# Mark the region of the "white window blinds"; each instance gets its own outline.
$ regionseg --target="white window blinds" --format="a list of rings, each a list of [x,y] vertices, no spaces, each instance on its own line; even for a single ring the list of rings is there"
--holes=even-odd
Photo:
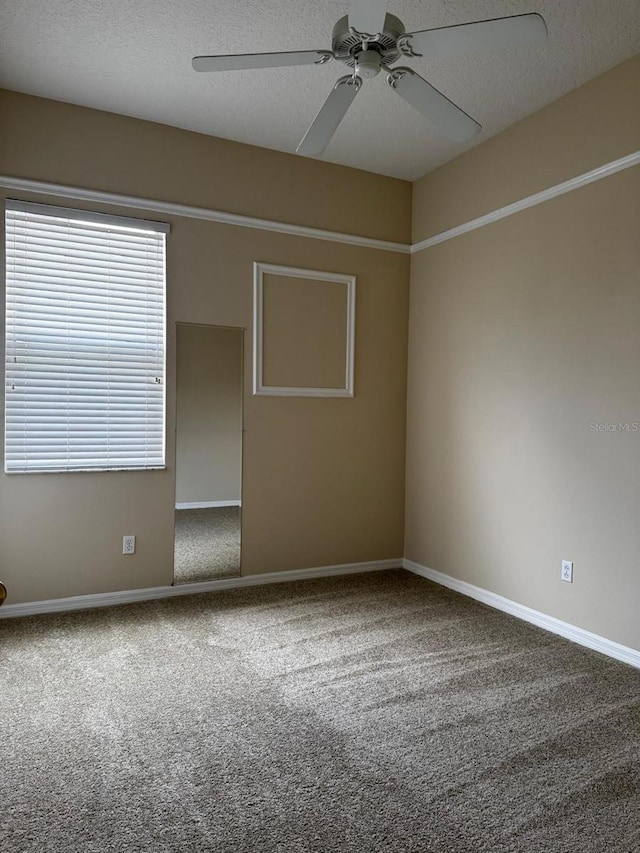
[[[168,225],[40,205],[9,201],[6,210],[6,376],[5,471],[10,472],[136,469],[164,467],[165,236]]]

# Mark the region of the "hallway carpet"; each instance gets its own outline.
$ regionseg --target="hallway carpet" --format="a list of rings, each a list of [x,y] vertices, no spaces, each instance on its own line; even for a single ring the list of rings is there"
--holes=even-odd
[[[640,673],[400,570],[252,588],[81,612],[0,621],[0,846],[5,853],[130,853],[134,851],[254,853],[379,853],[638,853],[640,849]]]

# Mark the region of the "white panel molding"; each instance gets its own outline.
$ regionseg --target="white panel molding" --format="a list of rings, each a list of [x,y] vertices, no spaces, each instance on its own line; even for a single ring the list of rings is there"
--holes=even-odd
[[[640,164],[640,151],[623,157],[510,204],[448,230],[432,236],[412,245],[410,249],[411,254],[417,253],[436,245],[495,222],[527,209],[535,206],[631,167]]]
[[[617,643],[601,636],[520,604],[484,589],[404,558],[402,562],[403,568],[432,581],[508,614],[570,640],[573,642],[640,669],[640,651]]]
[[[221,501],[206,501],[184,502],[176,502],[175,508],[177,510],[225,507],[241,507],[241,500],[223,500]]]
[[[304,269],[254,262],[253,363],[253,395],[272,396],[320,397],[354,397],[355,321],[356,277],[351,275]],[[347,288],[347,304],[346,323],[347,329],[345,363],[345,386],[340,388],[323,387],[266,386],[263,380],[263,330],[264,274],[270,274],[302,279],[310,279],[344,284]]]
[[[121,591],[14,604],[6,604],[0,608],[0,619],[79,610],[196,594],[316,578],[356,574],[402,568],[402,558],[390,559],[277,572],[242,576],[217,580]]]
[[[0,175],[0,186],[9,189],[76,200],[145,210],[163,214],[210,221],[229,225],[273,232],[283,234],[405,254],[409,254],[412,248],[407,244],[383,240],[253,217],[217,210],[120,194],[16,177]]]

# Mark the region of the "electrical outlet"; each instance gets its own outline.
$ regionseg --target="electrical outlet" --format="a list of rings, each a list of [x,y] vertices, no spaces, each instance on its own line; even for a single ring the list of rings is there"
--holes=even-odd
[[[135,553],[136,547],[136,539],[135,535],[123,535],[122,552],[125,555],[130,555]]]
[[[569,583],[573,583],[573,562],[565,560],[562,560],[561,569],[561,580]]]

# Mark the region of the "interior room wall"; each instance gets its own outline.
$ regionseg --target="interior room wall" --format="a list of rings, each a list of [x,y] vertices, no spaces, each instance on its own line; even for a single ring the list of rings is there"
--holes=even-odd
[[[640,648],[640,425],[640,239],[640,167],[636,166],[421,252],[412,257],[408,394],[406,558],[634,648]],[[550,185],[640,149],[640,62],[637,58],[591,82],[415,185],[415,235],[420,239]],[[560,581],[561,560],[574,560],[574,584]]]
[[[243,490],[243,574],[247,574],[402,557],[404,516],[404,463],[409,256],[401,253],[167,214],[162,217],[141,207],[123,207],[12,190],[6,196],[166,220],[172,225],[167,244],[167,469],[160,471],[56,474],[0,475],[1,575],[12,603],[170,584],[173,576],[173,526],[175,495],[175,329],[178,322],[245,328]],[[349,233],[354,228],[379,239],[409,242],[411,185],[401,181],[218,140],[154,124],[13,93],[0,93],[3,132],[0,138],[0,174],[201,206]],[[352,400],[252,396],[253,261],[357,275],[356,395]],[[122,535],[137,535],[137,553],[121,556]],[[353,200],[346,206],[335,201],[344,195]]]
[[[263,284],[262,361],[263,381],[265,385],[294,387],[339,388],[345,386],[345,366],[348,344],[347,336],[348,288],[346,283],[312,280],[265,274]]]
[[[391,241],[410,242],[412,183],[351,168],[200,134],[165,125],[0,89],[0,113],[3,131],[0,135],[0,165],[4,174],[182,204]]]
[[[412,228],[414,243],[454,227],[636,151],[640,134],[640,56],[636,56],[601,75],[473,149],[414,183]]]
[[[181,323],[177,328],[176,349],[176,503],[209,502],[236,502],[241,500],[242,406],[242,352],[243,334],[240,330]]]

